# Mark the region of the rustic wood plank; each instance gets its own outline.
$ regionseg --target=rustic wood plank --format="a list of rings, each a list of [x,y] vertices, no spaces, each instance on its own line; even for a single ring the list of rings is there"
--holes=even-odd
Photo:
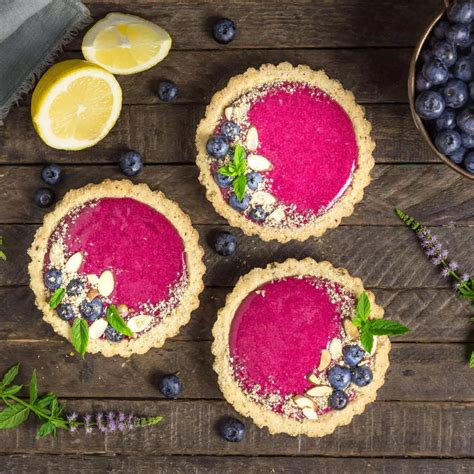
[[[44,144],[32,127],[29,108],[25,107],[14,108],[10,113],[3,127],[0,127],[0,163],[17,164],[41,164],[47,161],[68,164],[81,164],[116,163],[121,151],[128,149],[139,149],[146,159],[147,163],[194,163],[195,159],[194,135],[198,123],[205,111],[202,105],[177,104],[172,106],[166,105],[154,106],[148,105],[124,106],[119,120],[111,133],[94,148],[80,151],[66,151],[53,149]],[[413,124],[408,105],[386,104],[369,104],[366,108],[367,116],[373,125],[373,137],[377,144],[375,158],[378,163],[421,162],[439,163],[438,159],[424,142]]]
[[[100,355],[89,355],[83,360],[75,353],[69,342],[57,336],[40,342],[28,341],[2,341],[3,350],[0,356],[0,369],[5,370],[13,363],[12,358],[22,363],[24,373],[29,373],[36,367],[40,385],[44,391],[54,391],[62,397],[75,398],[163,398],[157,387],[157,381],[160,375],[179,371],[184,386],[183,397],[189,399],[222,399],[212,367],[213,359],[208,341],[181,341],[169,340],[162,349],[151,350],[147,354],[126,359],[118,357],[106,358]],[[379,393],[379,400],[430,401],[474,401],[468,364],[469,348],[463,344],[431,344],[395,343],[396,337],[390,356],[391,365],[384,385]]]
[[[176,474],[201,473],[216,474],[238,472],[244,472],[249,474],[268,473],[281,473],[306,474],[310,472],[317,472],[321,474],[331,474],[335,472],[343,474],[351,474],[355,472],[409,474],[416,472],[423,474],[456,474],[474,472],[474,459],[440,459],[426,458],[422,459],[364,458],[339,458],[290,456],[292,457],[240,456],[158,456],[148,455],[139,457],[139,471],[160,474]],[[69,473],[137,472],[137,456],[87,455],[83,456],[73,455],[26,454],[1,456],[5,471],[20,474],[29,474],[33,472],[40,474],[62,471],[66,464]]]
[[[333,435],[317,439],[302,437],[291,438],[285,435],[269,436],[267,429],[258,429],[248,421],[246,439],[240,443],[229,443],[222,440],[216,432],[216,425],[222,417],[235,414],[228,403],[213,401],[188,401],[128,402],[87,400],[67,402],[67,410],[73,410],[83,413],[90,411],[115,409],[145,415],[159,414],[165,417],[162,424],[146,430],[141,429],[124,435],[120,434],[77,436],[62,431],[56,438],[35,440],[36,422],[30,421],[27,425],[13,432],[6,430],[0,431],[0,443],[5,454],[37,453],[86,454],[110,454],[114,453],[139,455],[246,455],[250,453],[254,455],[335,456],[371,457],[384,456],[411,457],[472,457],[472,437],[474,418],[474,405],[462,403],[439,403],[377,402],[368,407],[363,415],[356,417],[350,425],[338,428]]]

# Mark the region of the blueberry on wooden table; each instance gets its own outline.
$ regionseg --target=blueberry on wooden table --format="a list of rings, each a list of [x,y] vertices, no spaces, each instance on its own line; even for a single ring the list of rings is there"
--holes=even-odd
[[[221,18],[216,21],[213,26],[212,30],[213,36],[216,41],[221,44],[227,44],[231,42],[235,38],[236,32],[236,27],[235,23],[231,20],[226,18]]]
[[[125,152],[121,155],[120,162],[120,167],[122,171],[125,175],[129,177],[133,177],[137,175],[143,168],[143,158],[141,154],[136,151],[133,150]]]
[[[161,101],[166,102],[171,102],[177,99],[178,93],[178,89],[177,85],[173,82],[169,80],[163,80],[158,85],[158,95]]]
[[[226,441],[231,442],[240,442],[244,439],[245,435],[245,425],[241,421],[234,418],[227,418],[221,423],[219,427],[219,431],[221,435]]]
[[[215,238],[214,243],[214,248],[216,252],[220,255],[225,256],[230,256],[234,255],[237,247],[237,239],[233,234],[229,232],[224,231],[218,233]]]
[[[179,377],[175,374],[170,374],[163,377],[159,380],[158,387],[160,391],[166,398],[171,399],[176,399],[181,394],[183,386],[181,381]]]
[[[59,183],[61,179],[62,175],[62,171],[60,167],[55,164],[49,164],[44,166],[41,173],[41,177],[44,182],[49,185],[55,185]]]
[[[55,194],[51,189],[47,188],[41,188],[36,191],[36,192],[34,196],[34,201],[36,205],[42,208],[47,208],[51,206],[54,202],[55,200]]]

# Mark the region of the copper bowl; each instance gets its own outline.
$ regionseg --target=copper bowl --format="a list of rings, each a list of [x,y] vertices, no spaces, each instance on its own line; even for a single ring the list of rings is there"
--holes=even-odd
[[[445,9],[435,17],[421,38],[415,50],[410,63],[408,82],[408,94],[411,113],[416,126],[419,131],[434,153],[451,168],[462,175],[474,181],[474,174],[469,172],[460,166],[455,164],[446,156],[440,153],[434,145],[421,119],[416,112],[414,104],[416,91],[415,88],[416,66],[420,55],[424,45],[433,28],[445,13],[447,9]],[[446,8],[450,2],[445,0]]]

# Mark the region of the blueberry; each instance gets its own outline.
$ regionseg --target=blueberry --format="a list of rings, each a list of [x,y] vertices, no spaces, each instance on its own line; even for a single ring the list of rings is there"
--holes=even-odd
[[[467,44],[469,40],[470,34],[470,27],[462,24],[453,24],[448,30],[446,34],[446,40],[455,45],[462,46]]]
[[[446,66],[437,58],[433,58],[424,64],[422,71],[424,77],[434,85],[438,85],[443,84],[447,82],[449,78],[449,72]]]
[[[367,366],[359,366],[352,369],[351,374],[351,379],[354,384],[360,387],[363,387],[367,385],[371,382],[373,377],[371,369]]]
[[[50,207],[54,202],[55,200],[55,193],[51,190],[48,188],[41,188],[36,191],[36,192],[34,196],[34,200],[37,206],[44,208]]]
[[[432,52],[428,49],[424,49],[421,53],[422,62],[424,63],[432,59],[433,57],[433,56]]]
[[[109,341],[114,342],[119,342],[124,339],[124,335],[119,332],[115,329],[112,326],[108,325],[105,331],[105,336]]]
[[[465,169],[471,173],[474,173],[474,152],[468,152],[464,159],[464,165]]]
[[[238,137],[240,132],[240,128],[238,124],[234,122],[230,121],[226,121],[221,125],[220,130],[221,134],[231,141]]]
[[[437,92],[433,91],[424,91],[419,94],[415,102],[415,108],[419,116],[423,119],[428,120],[432,120],[436,119],[441,116],[445,108],[445,102],[443,96]]]
[[[357,345],[348,345],[343,348],[343,354],[344,360],[348,366],[352,367],[357,366],[361,362],[365,355],[365,351],[361,347]]]
[[[453,109],[447,108],[446,108],[439,118],[437,118],[435,124],[436,122],[436,129],[439,130],[450,129],[454,129],[456,125],[456,113]]]
[[[341,410],[345,408],[346,407],[349,400],[347,395],[344,391],[340,390],[336,390],[334,391],[333,391],[329,398],[329,404],[333,409],[337,410]]]
[[[83,290],[84,286],[83,282],[80,279],[76,278],[70,281],[67,286],[66,289],[67,294],[72,296],[76,296],[80,294]]]
[[[143,160],[142,156],[139,152],[131,150],[123,153],[120,158],[120,167],[122,171],[126,176],[131,177],[135,176],[142,170],[143,166]]]
[[[474,108],[470,107],[467,107],[458,113],[456,122],[461,131],[474,136]]]
[[[53,164],[49,164],[44,166],[41,173],[42,180],[49,185],[54,185],[58,184],[61,179],[62,175],[62,169],[57,165]]]
[[[446,67],[450,67],[454,65],[457,59],[457,54],[455,46],[451,43],[447,41],[436,42],[432,49],[433,55],[443,63]],[[425,72],[423,71],[427,79],[429,79]]]
[[[217,159],[221,159],[225,157],[229,150],[229,145],[228,140],[226,137],[218,135],[212,137],[207,141],[206,148],[209,155]]]
[[[328,375],[328,379],[331,386],[337,390],[342,390],[348,387],[350,383],[351,379],[351,373],[349,368],[344,366],[336,365],[329,370]]]
[[[460,108],[465,105],[469,98],[468,93],[467,85],[459,79],[455,79],[449,81],[443,91],[446,106],[454,108]]]
[[[457,131],[453,130],[442,130],[436,135],[435,140],[435,144],[437,149],[443,154],[448,155],[452,154],[458,150],[461,146],[461,136]]]
[[[474,18],[474,9],[472,5],[470,0],[456,0],[447,10],[447,16],[450,22],[455,23],[460,23],[467,24],[471,22]]]
[[[215,178],[215,180],[219,186],[223,188],[227,188],[231,186],[235,178],[234,176],[228,176],[220,173],[216,173]]]
[[[470,135],[465,133],[462,133],[461,136],[462,146],[465,148],[469,149],[474,148],[474,135]]]
[[[214,242],[214,248],[216,252],[220,255],[225,256],[230,256],[234,254],[236,250],[237,244],[237,240],[235,236],[229,232],[219,232],[216,236]]]
[[[45,273],[44,279],[44,283],[47,288],[54,291],[55,290],[61,287],[62,281],[62,276],[61,272],[57,269],[53,268],[49,270]]]
[[[164,102],[170,102],[176,100],[178,94],[178,90],[177,86],[174,82],[167,80],[163,80],[158,85],[158,95],[160,99]]]
[[[468,86],[469,88],[469,93],[471,100],[474,100],[474,82],[470,82]]]
[[[181,381],[176,374],[171,374],[163,377],[159,380],[158,387],[160,391],[166,398],[171,399],[176,399],[181,393],[183,387]]]
[[[253,171],[254,172],[251,172],[246,175],[247,181],[247,187],[251,190],[256,190],[259,184],[262,182],[263,178],[261,174],[257,172]]]
[[[56,310],[58,315],[61,319],[65,321],[69,321],[75,317],[75,315],[73,311],[73,308],[71,304],[60,304],[57,308]]]
[[[219,431],[221,435],[226,441],[233,442],[239,442],[243,440],[245,436],[245,428],[244,424],[240,421],[234,418],[227,418],[221,422],[219,427]]]
[[[251,209],[249,213],[250,218],[256,222],[260,222],[265,220],[268,214],[263,208],[262,206],[255,206],[257,207]]]
[[[468,83],[472,78],[472,61],[469,56],[465,56],[458,59],[455,65],[454,70],[454,77]]]
[[[83,300],[80,305],[80,313],[87,321],[92,322],[98,319],[102,315],[103,309],[103,305],[100,299],[96,298],[91,301]]]
[[[463,147],[460,147],[457,151],[447,157],[450,159],[450,160],[457,164],[461,164],[463,161],[466,151],[467,150]]]
[[[233,21],[225,18],[221,18],[214,23],[212,30],[214,39],[219,43],[223,44],[227,44],[231,42],[235,38],[236,32],[236,27]]]
[[[415,86],[417,91],[420,92],[425,90],[429,90],[432,86],[432,83],[425,78],[421,72],[419,72],[416,77]]]
[[[230,197],[229,202],[232,208],[240,212],[243,212],[249,205],[249,197],[245,195],[241,201],[238,197],[237,197],[235,193],[232,193]]]
[[[446,21],[441,21],[434,27],[433,32],[434,37],[440,40],[444,39],[447,31],[449,27],[449,23]]]

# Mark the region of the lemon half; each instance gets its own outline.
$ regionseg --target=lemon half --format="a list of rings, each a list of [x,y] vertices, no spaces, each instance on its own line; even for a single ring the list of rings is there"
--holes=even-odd
[[[77,150],[86,148],[94,145],[107,135],[118,119],[122,104],[122,92],[119,83],[111,73],[96,65],[82,60],[67,60],[52,66],[42,77],[35,89],[32,97],[31,112],[33,123],[36,130],[45,143],[54,148],[66,150]]]
[[[172,40],[168,32],[156,24],[133,15],[118,13],[110,13],[88,30],[84,37],[82,44],[82,52],[86,59],[101,66],[114,74],[131,74],[144,71],[154,66],[167,56],[172,44]]]

